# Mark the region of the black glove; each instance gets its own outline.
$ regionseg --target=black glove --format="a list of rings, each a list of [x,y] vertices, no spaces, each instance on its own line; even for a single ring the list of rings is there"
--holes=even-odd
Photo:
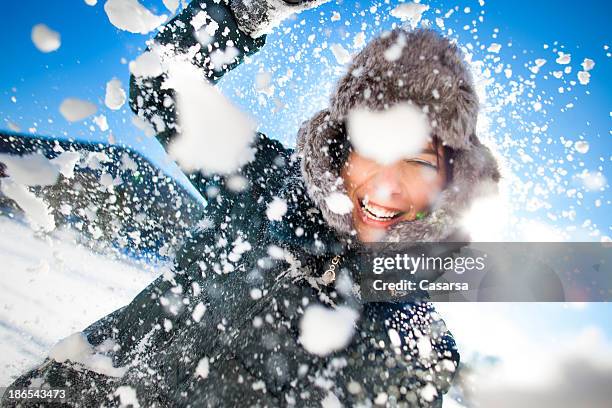
[[[238,22],[239,27],[243,32],[248,33],[251,37],[256,38],[271,31],[275,27],[286,18],[291,15],[309,9],[314,8],[321,4],[328,2],[330,0],[231,0],[230,6]]]

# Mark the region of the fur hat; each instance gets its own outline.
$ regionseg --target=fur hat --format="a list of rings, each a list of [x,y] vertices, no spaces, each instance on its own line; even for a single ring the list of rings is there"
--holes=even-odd
[[[478,195],[496,190],[500,176],[497,164],[489,149],[481,144],[475,133],[478,113],[478,101],[472,77],[458,48],[433,30],[425,29],[410,31],[397,29],[383,35],[369,43],[354,59],[346,74],[339,82],[331,98],[329,109],[320,111],[301,125],[297,140],[297,151],[302,160],[302,171],[309,194],[321,211],[328,224],[341,233],[349,233],[353,230],[351,214],[342,215],[331,212],[326,203],[326,198],[333,192],[346,193],[340,173],[351,147],[344,128],[344,123],[350,111],[356,108],[365,108],[371,110],[385,110],[400,102],[410,102],[423,109],[428,114],[433,134],[454,151],[452,180],[434,204],[429,214],[421,220],[399,222],[386,234],[386,242],[435,242],[449,240],[458,230],[461,215]]]

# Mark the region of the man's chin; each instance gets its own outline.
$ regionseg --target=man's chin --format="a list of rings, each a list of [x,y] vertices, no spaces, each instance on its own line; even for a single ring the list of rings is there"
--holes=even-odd
[[[360,225],[357,229],[359,241],[363,243],[380,242],[384,241],[384,238],[388,230],[381,228],[375,228],[368,226]]]

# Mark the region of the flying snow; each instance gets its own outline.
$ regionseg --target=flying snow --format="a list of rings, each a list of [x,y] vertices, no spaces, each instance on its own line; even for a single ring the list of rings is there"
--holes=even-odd
[[[590,171],[586,170],[577,176],[581,180],[584,187],[587,191],[597,191],[605,187],[607,181],[605,176],[601,172],[595,171]]]
[[[558,54],[558,58],[556,59],[556,63],[563,65],[566,65],[570,63],[571,61],[571,55],[569,54],[567,54],[561,51],[559,51]]]
[[[196,323],[200,322],[206,310],[206,309],[205,305],[201,302],[199,302],[194,308],[193,312],[192,313],[192,318]]]
[[[339,65],[344,65],[351,61],[351,54],[340,44],[335,43],[330,46],[330,49],[335,58]]]
[[[286,201],[278,197],[274,197],[273,201],[268,204],[266,211],[266,215],[269,220],[274,221],[281,221],[283,217],[287,211],[287,205]]]
[[[112,78],[106,85],[105,104],[109,109],[114,110],[119,110],[124,104],[127,98],[125,90],[122,88],[122,84],[120,80],[116,78]]]
[[[585,154],[589,151],[589,147],[590,147],[588,142],[583,140],[582,140],[575,142],[574,147],[578,153]]]
[[[335,351],[341,350],[348,345],[354,333],[354,326],[359,316],[358,312],[350,308],[343,306],[334,309],[330,309],[320,305],[312,305],[306,309],[300,323],[300,341],[305,349],[309,352],[321,356],[325,356]]]
[[[350,198],[345,194],[338,192],[333,192],[325,198],[325,202],[328,208],[334,213],[342,215],[347,214],[351,212],[353,208],[353,204]]]
[[[390,164],[398,160],[418,154],[426,146],[430,133],[430,124],[427,116],[422,110],[410,103],[399,103],[384,111],[372,111],[361,108],[355,109],[349,113],[347,126],[350,139],[357,152],[365,157],[375,160],[381,164]]]
[[[195,375],[200,377],[201,378],[205,379],[208,377],[210,368],[209,360],[207,357],[203,357],[205,358],[200,359],[196,368]]]
[[[322,401],[321,399],[321,407],[324,408],[339,408],[343,407],[337,396],[331,392],[328,392],[328,393]]]
[[[429,383],[428,383],[420,390],[420,394],[423,399],[430,402],[434,400],[435,396],[437,396],[438,392],[436,388],[433,384]]]
[[[111,24],[120,29],[134,33],[146,34],[155,29],[167,20],[167,15],[162,15],[158,16],[154,14],[136,0],[108,0],[103,7]]]
[[[595,64],[594,60],[587,58],[585,58],[581,65],[582,66],[584,71],[590,71],[595,65]]]
[[[6,172],[10,179],[16,183],[31,186],[45,186],[54,185],[57,181],[59,174],[58,166],[54,164],[43,155],[39,153],[35,153],[19,156],[20,155],[0,154],[0,161],[6,165]]]
[[[139,77],[155,77],[160,75],[164,72],[161,64],[160,55],[155,51],[146,51],[139,56],[133,61],[129,62],[129,67],[130,71],[134,76]]]
[[[65,98],[62,102],[59,108],[60,112],[65,119],[70,122],[75,122],[80,121],[96,113],[97,109],[96,105],[90,102],[75,98]]]
[[[85,335],[81,332],[77,332],[58,342],[49,352],[49,358],[61,363],[68,361],[81,364],[88,369],[97,373],[113,377],[120,377],[124,375],[128,367],[114,367],[110,356],[104,354],[101,352],[112,348],[112,344],[108,344],[108,340],[94,348],[88,341]]]
[[[488,48],[487,51],[491,52],[492,53],[499,53],[499,52],[501,49],[501,44],[496,43],[492,43]]]
[[[590,78],[591,76],[589,72],[583,71],[579,71],[577,75],[579,82],[582,85],[586,85],[590,82]]]
[[[55,51],[60,48],[61,44],[61,39],[59,33],[51,29],[45,24],[38,24],[33,27],[31,34],[32,41],[36,47],[38,49],[42,52],[47,53]]]
[[[119,397],[121,407],[126,407],[130,406],[133,408],[140,408],[139,402],[137,398],[136,390],[131,386],[121,385],[114,391],[114,395]]]
[[[185,61],[175,61],[168,66],[168,79],[163,83],[163,88],[173,88],[176,92],[178,117],[181,129],[179,135],[168,147],[170,155],[187,171],[201,170],[206,173],[231,173],[252,160],[254,152],[250,145],[255,133],[255,122],[238,109],[212,85],[203,78],[198,68]]]
[[[353,48],[358,49],[359,49],[365,46],[366,42],[366,37],[365,32],[361,31],[362,32],[357,33],[353,39]]]
[[[391,11],[391,15],[404,21],[409,22],[412,27],[416,27],[417,24],[421,21],[422,15],[425,11],[429,10],[429,7],[430,6],[418,3],[413,2],[409,3],[404,3],[397,6]]]
[[[218,71],[222,70],[226,66],[233,63],[239,54],[239,50],[235,47],[228,47],[224,50],[217,49],[210,53],[209,57],[214,70]]]

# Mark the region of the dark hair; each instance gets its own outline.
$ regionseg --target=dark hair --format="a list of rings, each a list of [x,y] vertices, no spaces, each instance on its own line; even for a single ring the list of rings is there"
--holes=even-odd
[[[434,135],[432,138],[432,146],[437,155],[437,164],[439,168],[440,162],[440,157],[438,153],[440,144],[442,144],[443,148],[443,157],[446,170],[446,186],[452,182],[453,176],[453,167],[455,152],[453,149],[446,145],[444,145],[438,136]]]

